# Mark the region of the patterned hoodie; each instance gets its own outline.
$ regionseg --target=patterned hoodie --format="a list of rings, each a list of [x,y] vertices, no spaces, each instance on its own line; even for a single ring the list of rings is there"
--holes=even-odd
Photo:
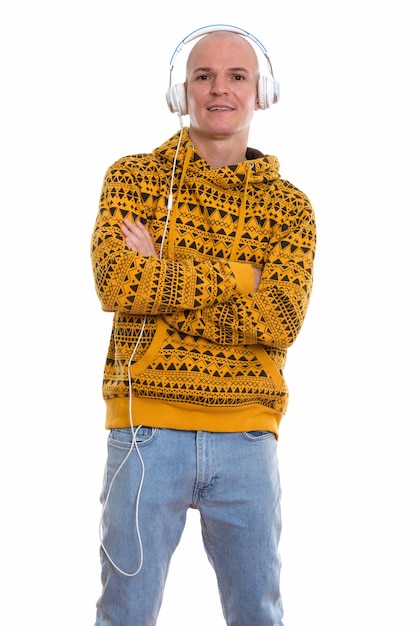
[[[248,148],[246,161],[214,170],[190,143],[187,127],[149,154],[140,154],[121,158],[109,168],[105,176],[98,214],[92,238],[91,254],[97,293],[103,310],[115,313],[104,374],[103,393],[106,404],[106,428],[127,427],[131,424],[178,429],[226,432],[256,430],[268,430],[278,435],[278,425],[287,407],[288,394],[283,375],[287,349],[295,340],[305,317],[312,285],[315,242],[314,215],[307,196],[279,176],[279,164],[276,158]],[[120,229],[124,217],[144,222],[153,238],[158,256],[145,257],[127,247]],[[255,293],[252,265],[262,269],[262,279]]]

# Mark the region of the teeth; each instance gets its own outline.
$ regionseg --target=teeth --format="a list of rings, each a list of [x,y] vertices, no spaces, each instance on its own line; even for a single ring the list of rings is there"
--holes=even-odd
[[[210,107],[210,110],[213,111],[227,111],[232,110],[228,107]]]

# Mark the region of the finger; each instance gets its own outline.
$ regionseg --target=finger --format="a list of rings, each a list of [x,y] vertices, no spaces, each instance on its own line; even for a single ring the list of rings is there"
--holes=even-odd
[[[130,249],[140,253],[145,256],[156,256],[154,244],[151,236],[144,225],[141,222],[133,223],[125,219],[123,224],[121,226],[121,230],[125,238],[125,243]]]
[[[121,228],[125,228],[128,231],[134,235],[136,234],[136,235],[140,234],[144,232],[144,228],[141,222],[137,221],[136,223],[132,222],[128,219],[124,219]]]

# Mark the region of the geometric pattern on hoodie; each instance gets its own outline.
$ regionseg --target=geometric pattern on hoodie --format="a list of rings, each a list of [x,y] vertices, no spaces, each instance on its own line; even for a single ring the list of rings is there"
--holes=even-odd
[[[303,323],[311,294],[316,237],[314,212],[306,195],[280,176],[278,158],[248,149],[246,162],[217,169],[211,168],[191,144],[185,127],[174,168],[173,204],[165,237],[169,191],[179,132],[150,154],[137,154],[119,159],[106,172],[91,244],[91,255],[97,294],[104,310],[115,313],[104,373],[103,394],[106,401],[128,396],[128,363],[131,358],[132,391],[138,397],[210,408],[259,404],[277,411],[279,421],[286,409],[288,392],[283,377],[287,348],[295,341]],[[144,257],[126,246],[120,227],[124,217],[144,222],[153,238],[159,257]],[[254,265],[262,269],[262,279],[256,293],[241,293],[235,273],[237,263]],[[143,331],[139,345],[135,348],[142,326]]]

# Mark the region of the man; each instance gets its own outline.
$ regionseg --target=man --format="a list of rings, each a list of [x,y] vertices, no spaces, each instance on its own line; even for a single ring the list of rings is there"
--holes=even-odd
[[[288,404],[283,372],[287,348],[293,343],[303,323],[311,291],[315,237],[314,214],[305,195],[278,175],[278,160],[246,146],[254,110],[266,107],[255,48],[238,32],[213,29],[198,40],[188,56],[184,97],[191,124],[151,153],[121,158],[107,171],[91,246],[96,287],[103,309],[115,313],[102,390],[107,407],[108,457],[103,490],[102,576],[103,592],[97,604],[96,626],[155,626],[171,557],[179,543],[189,507],[200,510],[204,545],[215,570],[225,619],[229,626],[283,626],[279,580],[280,488],[276,443],[279,424]]]

